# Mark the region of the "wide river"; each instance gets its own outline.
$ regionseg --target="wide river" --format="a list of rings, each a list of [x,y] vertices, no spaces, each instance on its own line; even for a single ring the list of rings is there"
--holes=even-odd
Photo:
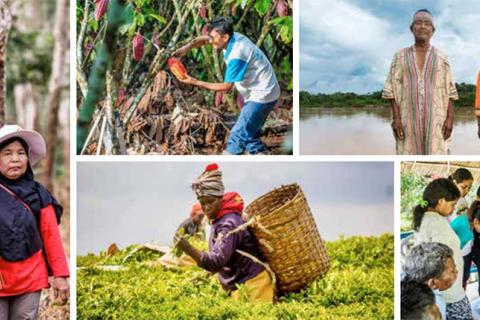
[[[380,155],[395,154],[395,144],[390,122],[390,107],[366,107],[364,108],[301,108],[300,115],[300,153],[308,155],[320,154],[325,155]],[[473,154],[480,155],[480,140],[477,135],[477,122],[473,108],[457,108],[455,112],[455,119],[450,150],[452,155],[468,155]]]

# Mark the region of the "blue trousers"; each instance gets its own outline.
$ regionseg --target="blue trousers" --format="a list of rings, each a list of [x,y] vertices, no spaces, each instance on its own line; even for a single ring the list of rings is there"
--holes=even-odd
[[[226,151],[231,154],[237,155],[242,154],[246,151],[251,154],[255,154],[268,150],[261,140],[261,130],[270,112],[273,108],[276,102],[276,101],[268,103],[262,103],[247,101],[243,107],[235,124],[231,131],[231,133],[227,143]]]

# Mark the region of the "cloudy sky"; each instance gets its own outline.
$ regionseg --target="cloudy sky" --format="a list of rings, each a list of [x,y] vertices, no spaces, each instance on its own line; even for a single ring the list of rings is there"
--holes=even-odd
[[[77,246],[79,255],[104,250],[113,242],[123,248],[129,244],[153,241],[163,244],[169,243],[175,229],[188,215],[191,207],[196,199],[190,187],[191,181],[200,174],[207,163],[203,162],[185,162],[143,162],[139,163],[125,162],[79,162],[77,170]],[[394,227],[393,208],[393,164],[380,162],[361,163],[357,162],[229,162],[219,162],[222,169],[226,190],[239,192],[247,204],[259,196],[282,184],[298,182],[303,188],[317,224],[320,233],[327,240],[338,239],[340,235],[377,235],[386,232],[393,233]]]
[[[479,30],[480,12],[480,0],[389,0],[300,0],[300,89],[317,93],[348,92],[365,93],[380,90],[383,86],[393,55],[397,50],[413,44],[413,37],[409,29],[413,13],[420,8],[426,8],[433,13],[436,31],[432,39],[432,44],[447,54],[453,67],[454,77],[457,82],[475,83],[477,73],[480,68],[480,34]]]

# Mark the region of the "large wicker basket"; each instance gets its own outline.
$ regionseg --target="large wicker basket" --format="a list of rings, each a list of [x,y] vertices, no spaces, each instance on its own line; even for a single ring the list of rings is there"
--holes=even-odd
[[[259,245],[277,279],[277,290],[282,293],[299,290],[325,274],[329,268],[329,259],[303,192],[298,184],[292,184],[282,186],[262,196],[251,203],[244,211],[244,218],[248,220],[254,217],[258,223],[250,226],[251,230],[259,241]]]

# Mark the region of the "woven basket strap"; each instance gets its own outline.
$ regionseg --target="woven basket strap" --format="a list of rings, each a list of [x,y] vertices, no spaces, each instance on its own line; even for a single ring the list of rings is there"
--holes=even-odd
[[[246,257],[251,259],[254,262],[263,266],[271,276],[275,292],[276,290],[276,278],[275,274],[270,267],[268,263],[263,262],[256,257],[244,251],[237,249],[236,252]]]
[[[267,229],[257,221],[256,217],[253,217],[243,224],[232,230],[223,234],[219,234],[215,240],[215,242],[218,242],[223,240],[231,235],[242,231],[246,229],[250,226],[254,226],[260,229],[265,233],[271,236],[273,236],[273,234]]]

